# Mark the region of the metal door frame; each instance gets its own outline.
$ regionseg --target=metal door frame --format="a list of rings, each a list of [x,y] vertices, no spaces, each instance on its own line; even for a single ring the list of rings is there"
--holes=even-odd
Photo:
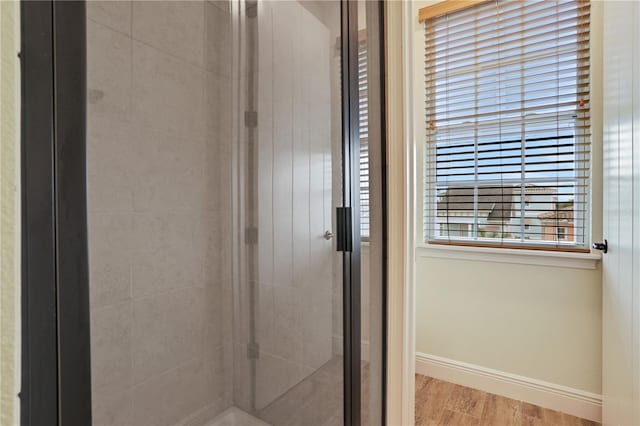
[[[86,425],[91,423],[91,393],[87,230],[86,221],[86,29],[85,3],[81,1],[34,1],[22,0],[21,5],[21,202],[22,286],[21,411],[21,424],[37,426],[47,424]]]
[[[359,177],[360,152],[359,123],[358,48],[358,12],[359,2],[355,0],[343,0],[341,4],[342,8],[341,27],[343,123],[343,202],[350,216],[349,224],[344,231],[348,233],[346,246],[347,250],[343,252],[343,314],[344,356],[344,425],[349,426],[359,426],[361,421],[361,256]],[[382,234],[382,305],[382,369],[379,373],[382,377],[380,417],[382,425],[386,425],[387,343],[387,227],[386,169],[385,84],[384,5],[382,0],[367,1],[367,7],[375,7],[378,16],[379,46],[371,46],[379,50],[380,66],[379,73],[380,77],[379,86],[381,98],[380,143],[381,156],[382,212],[381,218]],[[339,240],[343,237],[338,235]]]

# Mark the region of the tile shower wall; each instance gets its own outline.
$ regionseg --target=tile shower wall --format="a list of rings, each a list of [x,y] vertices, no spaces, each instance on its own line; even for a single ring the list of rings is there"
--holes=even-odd
[[[230,10],[227,2],[164,2],[87,2],[88,89],[88,191],[94,425],[153,425],[174,424],[195,417],[210,418],[232,404],[231,287],[231,196],[228,183],[231,179],[231,120],[230,111],[231,87]]]

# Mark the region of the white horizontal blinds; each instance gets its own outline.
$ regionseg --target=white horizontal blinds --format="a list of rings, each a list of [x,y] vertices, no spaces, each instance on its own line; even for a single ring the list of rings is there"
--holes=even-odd
[[[359,96],[359,124],[360,146],[360,172],[359,176],[360,188],[360,221],[361,237],[367,239],[370,235],[370,219],[369,162],[368,139],[368,130],[369,124],[368,117],[369,105],[368,86],[367,47],[366,38],[363,32],[361,32],[358,51],[358,74]]]
[[[569,249],[584,248],[588,243],[588,213],[590,138],[589,49],[589,2],[561,0],[557,1],[490,1],[425,21],[426,152],[425,161],[425,228],[427,239],[433,241],[557,247]]]

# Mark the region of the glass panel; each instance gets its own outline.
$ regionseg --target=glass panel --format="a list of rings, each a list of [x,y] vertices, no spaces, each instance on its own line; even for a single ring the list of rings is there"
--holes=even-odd
[[[342,123],[340,30],[342,5],[337,1],[223,1],[97,2],[87,3],[88,95],[88,209],[90,262],[92,375],[94,424],[150,426],[177,424],[212,425],[326,425],[343,423],[342,255],[335,251],[335,208],[342,205]]]
[[[234,404],[271,425],[310,425],[343,424],[342,254],[336,252],[335,241],[324,234],[335,232],[333,212],[342,205],[341,60],[339,47],[341,4],[336,1],[261,1],[254,5],[242,3],[239,11],[247,13],[241,21],[240,42],[240,111],[257,111],[257,127],[239,127],[241,143],[237,145],[239,158],[238,233],[250,231],[249,243],[238,243],[238,308],[234,333],[235,363]]]
[[[382,172],[382,129],[381,124],[383,119],[380,66],[380,22],[381,6],[379,2],[358,0],[358,56],[360,156],[360,171],[361,235],[362,239],[361,256],[361,361],[362,365],[361,384],[361,425],[381,425],[383,417],[383,360],[384,306],[383,279],[384,274],[383,239]]]

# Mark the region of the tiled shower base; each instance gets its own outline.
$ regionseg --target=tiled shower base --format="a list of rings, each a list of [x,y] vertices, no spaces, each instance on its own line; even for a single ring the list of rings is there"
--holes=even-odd
[[[204,426],[270,426],[269,424],[251,415],[236,407],[230,407]]]

